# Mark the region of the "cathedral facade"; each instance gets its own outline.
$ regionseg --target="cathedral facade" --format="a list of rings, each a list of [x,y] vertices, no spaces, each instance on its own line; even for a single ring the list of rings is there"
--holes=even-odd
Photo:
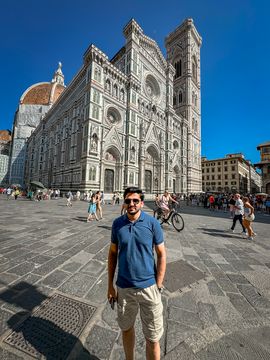
[[[201,191],[201,163],[200,159],[201,145],[200,85],[200,53],[201,39],[195,27],[192,19],[185,20],[180,26],[167,36],[165,42],[167,54],[166,60],[155,41],[145,35],[136,21],[132,19],[124,28],[125,44],[110,61],[104,52],[93,45],[89,46],[84,55],[82,67],[28,139],[25,177],[26,185],[34,180],[42,182],[45,186],[64,190],[102,190],[106,193],[123,190],[126,186],[135,185],[140,187],[148,194],[163,192],[165,189],[178,193],[192,193]]]

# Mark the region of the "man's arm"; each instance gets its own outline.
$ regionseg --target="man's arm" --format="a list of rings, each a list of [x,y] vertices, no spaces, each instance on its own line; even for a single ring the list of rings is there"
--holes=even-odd
[[[113,283],[114,276],[117,263],[118,251],[118,245],[113,243],[111,243],[108,256],[108,291],[107,295],[109,302],[112,298],[116,299],[116,292]]]
[[[157,285],[159,288],[163,286],[162,285],[164,279],[166,268],[166,250],[163,242],[162,244],[158,245],[155,246],[155,250],[157,255],[157,272],[156,281]]]

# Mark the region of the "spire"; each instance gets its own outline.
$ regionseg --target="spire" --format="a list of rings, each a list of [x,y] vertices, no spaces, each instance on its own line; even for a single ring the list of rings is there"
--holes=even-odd
[[[63,85],[64,85],[64,76],[62,72],[62,63],[60,62],[58,62],[58,69],[55,71],[54,76],[52,80],[52,83],[57,83]]]

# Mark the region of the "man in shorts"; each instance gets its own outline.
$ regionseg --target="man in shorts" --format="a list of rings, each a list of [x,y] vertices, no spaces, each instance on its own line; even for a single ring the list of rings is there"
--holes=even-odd
[[[127,360],[133,360],[134,356],[135,336],[134,325],[139,308],[142,325],[144,335],[146,339],[146,358],[160,360],[160,348],[159,341],[163,333],[163,308],[161,299],[162,285],[166,268],[166,252],[164,244],[163,233],[159,223],[156,219],[142,211],[144,196],[141,189],[134,187],[130,187],[125,190],[124,195],[124,202],[126,206],[126,213],[115,220],[112,226],[111,243],[108,258],[108,300],[112,305],[117,300],[118,324],[122,331],[123,343],[125,354]],[[117,264],[118,262],[118,274],[116,283],[117,289],[115,289],[113,281]],[[157,256],[157,265],[155,262],[153,248]]]

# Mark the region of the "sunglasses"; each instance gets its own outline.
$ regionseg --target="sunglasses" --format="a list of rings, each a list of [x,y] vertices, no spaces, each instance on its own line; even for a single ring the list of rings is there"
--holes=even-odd
[[[140,199],[126,199],[125,198],[124,203],[128,205],[132,203],[131,202],[133,202],[133,204],[137,205],[138,203],[139,205]]]

